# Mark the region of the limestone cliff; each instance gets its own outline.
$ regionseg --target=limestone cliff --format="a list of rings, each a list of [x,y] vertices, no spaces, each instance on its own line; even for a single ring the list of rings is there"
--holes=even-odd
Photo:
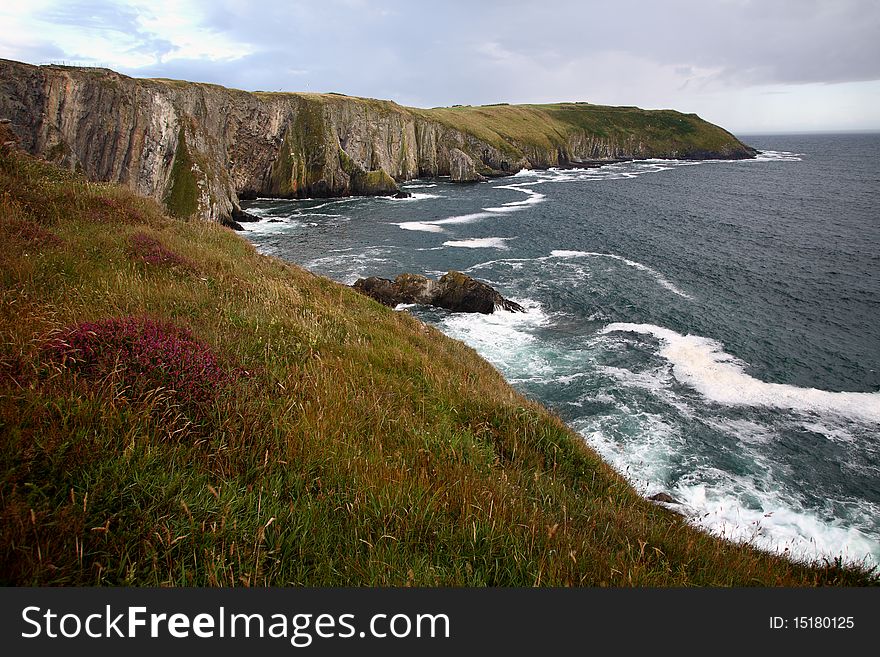
[[[25,150],[83,172],[93,180],[122,182],[137,192],[163,202],[173,215],[228,222],[240,213],[239,199],[266,196],[293,198],[395,193],[399,182],[422,176],[451,176],[453,180],[474,181],[489,176],[509,174],[526,167],[572,166],[587,161],[653,157],[710,158],[745,158],[755,153],[727,132],[692,115],[575,103],[550,105],[458,107],[429,110],[402,107],[392,102],[330,94],[245,92],[208,84],[156,79],[134,79],[106,69],[42,66],[0,60],[0,118],[8,118]]]

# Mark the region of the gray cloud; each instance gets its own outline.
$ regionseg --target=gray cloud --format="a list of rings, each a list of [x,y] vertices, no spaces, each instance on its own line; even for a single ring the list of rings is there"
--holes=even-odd
[[[331,91],[386,98],[418,106],[572,100],[678,108],[691,111],[708,103],[724,108],[723,94],[745,93],[752,88],[820,83],[831,85],[880,80],[880,4],[873,0],[698,0],[636,1],[556,0],[552,3],[507,0],[426,2],[419,0],[268,0],[257,5],[241,0],[198,3],[201,26],[217,36],[218,43],[247,44],[252,53],[234,60],[174,59],[173,46],[162,34],[146,34],[137,21],[137,12],[124,4],[76,0],[53,9],[43,20],[82,29],[116,31],[131,35],[131,48],[155,55],[156,65],[122,71],[137,76],[160,76],[212,82],[246,89]]]
[[[290,65],[315,71],[331,86],[393,77],[408,88],[405,95],[434,97],[431,80],[448,78],[449,67],[455,67],[456,96],[471,96],[486,88],[487,80],[478,76],[491,71],[513,78],[512,59],[526,59],[537,69],[552,74],[570,62],[601,53],[620,53],[685,70],[691,67],[715,69],[714,81],[732,85],[880,80],[880,6],[873,0],[729,0],[709,3],[699,0],[589,2],[558,0],[549,7],[542,3],[505,1],[424,3],[393,0],[385,2],[277,2],[249,3],[228,0],[205,5],[203,24],[232,42],[249,43],[265,56],[241,63],[244,71],[254,62],[264,65],[271,54],[276,86],[286,87],[298,81],[288,81],[283,73]],[[80,0],[61,4],[44,14],[44,20],[81,29],[114,30],[129,35],[137,51],[165,55],[173,48],[161,35],[147,35],[139,26],[135,9],[123,5]],[[500,56],[494,57],[481,46],[496,43]],[[542,80],[531,80],[528,84],[540,86]],[[205,69],[194,62],[194,70]]]

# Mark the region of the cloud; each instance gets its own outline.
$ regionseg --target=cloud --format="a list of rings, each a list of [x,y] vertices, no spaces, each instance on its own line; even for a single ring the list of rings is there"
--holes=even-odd
[[[401,103],[424,106],[575,99],[601,103],[681,108],[684,112],[711,106],[714,120],[729,121],[744,94],[757,103],[753,113],[762,111],[760,101],[796,85],[826,84],[825,94],[835,95],[834,87],[880,80],[880,4],[873,0],[697,0],[636,1],[556,0],[551,4],[505,0],[426,2],[394,0],[266,0],[258,5],[242,0],[129,0],[125,2],[34,0],[33,10],[15,10],[15,28],[0,36],[0,53],[12,58],[96,61],[132,75],[171,77],[212,82],[247,89],[330,91],[394,99]],[[792,107],[793,114],[809,109]]]

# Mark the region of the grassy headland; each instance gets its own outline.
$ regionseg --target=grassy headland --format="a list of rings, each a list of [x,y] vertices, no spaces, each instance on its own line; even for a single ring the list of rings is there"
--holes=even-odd
[[[255,252],[249,243],[217,224],[175,219],[120,186],[94,183],[8,148],[0,156],[0,427],[0,582],[19,585],[540,585],[687,586],[868,584],[872,575],[834,563],[800,564],[699,533],[678,516],[642,499],[555,417],[518,394],[470,348],[327,279]]]
[[[578,137],[622,145],[634,141],[640,143],[654,156],[676,152],[679,157],[703,157],[713,154],[717,157],[729,150],[746,149],[735,137],[720,127],[702,120],[696,114],[685,114],[672,110],[645,110],[634,107],[614,107],[578,102],[555,104],[462,106],[411,111],[425,118],[437,121],[460,132],[473,135],[514,158],[524,157],[528,151],[542,153],[571,148],[571,139]]]

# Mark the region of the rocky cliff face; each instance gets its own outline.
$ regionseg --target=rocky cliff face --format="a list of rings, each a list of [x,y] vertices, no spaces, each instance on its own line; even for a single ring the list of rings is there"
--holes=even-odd
[[[415,110],[389,102],[331,94],[251,93],[200,83],[130,78],[108,70],[31,65],[0,59],[0,118],[7,118],[25,150],[82,172],[93,180],[120,182],[165,204],[172,215],[228,222],[240,213],[239,199],[259,196],[310,197],[395,193],[399,182],[422,176],[451,176],[453,180],[470,181],[512,173],[522,168],[568,165],[587,160],[650,157],[751,157],[755,152],[719,128],[688,114],[640,112],[635,124],[628,108],[606,115],[612,109],[589,105],[529,106],[524,120],[516,107]]]

